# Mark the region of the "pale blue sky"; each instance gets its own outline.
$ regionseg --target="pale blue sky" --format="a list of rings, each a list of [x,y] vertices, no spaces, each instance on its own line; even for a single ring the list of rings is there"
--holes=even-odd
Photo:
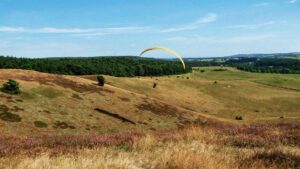
[[[249,0],[245,1],[235,0],[106,0],[0,0],[0,55],[11,55],[21,57],[47,57],[70,56],[92,56],[115,55],[138,55],[143,48],[160,45],[174,49],[184,57],[208,57],[221,56],[244,53],[300,52],[300,0]],[[158,55],[166,58],[166,54],[155,52],[151,56]]]

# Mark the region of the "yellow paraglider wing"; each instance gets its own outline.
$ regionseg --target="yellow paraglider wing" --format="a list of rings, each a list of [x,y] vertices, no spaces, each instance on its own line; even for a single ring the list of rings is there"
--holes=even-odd
[[[146,49],[142,52],[141,52],[140,56],[141,56],[145,53],[152,50],[161,50],[165,51],[174,55],[180,60],[182,64],[184,69],[186,68],[184,67],[186,67],[184,62],[182,58],[179,54],[172,50],[164,47],[160,47],[156,46],[158,47],[153,47]]]

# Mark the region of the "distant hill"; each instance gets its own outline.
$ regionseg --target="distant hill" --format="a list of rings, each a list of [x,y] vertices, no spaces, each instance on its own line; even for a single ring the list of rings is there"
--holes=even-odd
[[[291,53],[275,53],[265,54],[261,53],[253,54],[239,54],[227,56],[217,57],[210,57],[192,58],[184,58],[185,61],[203,61],[208,60],[208,61],[212,60],[225,59],[244,58],[288,58],[295,57],[295,58],[300,56],[300,52],[293,52]]]
[[[249,58],[280,58],[291,57],[295,57],[300,56],[300,52],[295,52],[293,53],[279,53],[263,54],[241,54],[229,56],[226,56],[226,58],[242,58],[240,57]]]
[[[224,66],[235,67],[239,69],[244,71],[264,73],[272,73],[295,74],[300,74],[300,53],[294,52],[296,53],[285,53],[263,54],[242,54],[224,57],[212,58],[193,58],[185,59],[187,64],[191,67],[216,66]]]

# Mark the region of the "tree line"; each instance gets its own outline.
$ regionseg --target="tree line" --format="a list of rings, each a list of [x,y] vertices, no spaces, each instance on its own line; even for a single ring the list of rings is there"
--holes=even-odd
[[[180,74],[184,73],[191,72],[191,67],[188,66],[184,71],[182,66],[179,62],[145,58],[127,56],[117,57],[93,57],[59,58],[24,58],[10,57],[0,56],[0,69],[20,69],[33,70],[42,72],[59,74],[72,75],[80,75],[101,74],[122,77],[145,76],[160,76],[165,75]]]
[[[266,73],[272,73],[291,74],[299,74],[300,72],[300,60],[296,59],[282,58],[264,58],[262,59],[258,59],[257,61],[248,63],[243,63],[236,65],[237,68],[241,70],[253,72]]]
[[[188,65],[193,67],[214,66],[224,66],[235,67],[238,69],[245,71],[253,72],[266,73],[272,73],[293,74],[299,74],[300,72],[300,61],[299,59],[287,58],[230,58],[228,59],[224,59],[224,61],[223,62],[217,61],[211,60],[213,61],[193,61],[187,62]]]

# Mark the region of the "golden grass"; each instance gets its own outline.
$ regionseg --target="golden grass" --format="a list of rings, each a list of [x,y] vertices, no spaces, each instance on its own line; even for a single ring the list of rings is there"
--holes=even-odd
[[[227,137],[235,138],[235,136],[223,135],[213,128],[207,127],[191,127],[186,129],[161,133],[146,134],[145,136],[135,138],[131,147],[114,146],[102,147],[98,147],[90,149],[81,149],[76,153],[56,155],[54,156],[46,152],[35,156],[30,156],[20,155],[4,157],[0,159],[0,168],[3,167],[10,169],[35,169],[39,168],[52,169],[64,168],[67,169],[71,168],[78,169],[85,168],[124,169],[144,168],[155,169],[193,169],[197,168],[212,169],[228,169],[247,168],[251,169],[276,168],[297,168],[300,164],[296,164],[300,157],[300,150],[298,146],[291,147],[283,142],[273,146],[267,146],[269,140],[266,140],[266,146],[250,148],[244,147],[226,146],[223,141]],[[273,128],[277,131],[268,130],[267,135],[273,134],[284,135],[279,129]],[[250,135],[254,134],[264,128],[252,130],[245,129]]]
[[[188,110],[178,109],[176,105],[167,105],[158,100],[149,98],[144,95],[107,85],[103,88],[98,86],[94,81],[78,77],[72,76],[55,75],[24,70],[0,70],[0,85],[8,79],[13,78],[19,82],[22,93],[18,95],[11,96],[0,92],[0,108],[4,106],[7,107],[9,112],[20,116],[23,119],[17,123],[10,123],[6,121],[0,120],[0,131],[2,135],[10,136],[27,135],[58,135],[78,135],[97,134],[146,130],[158,130],[166,128],[176,128],[181,122],[176,115],[171,117],[162,114],[156,114],[148,110],[141,110],[138,106],[147,103],[156,103],[161,105],[161,111],[167,108],[171,110],[176,110],[176,113],[188,120],[192,121],[198,117],[191,114]],[[122,120],[97,112],[96,109],[102,109],[130,120],[136,124],[124,123]],[[34,124],[35,121],[41,121],[49,125],[45,128],[37,128]],[[63,122],[75,128],[57,128],[55,124]],[[16,111],[14,107],[19,108]]]
[[[203,73],[197,72],[179,76],[162,77],[120,78],[107,76],[107,82],[114,86],[138,93],[144,94],[163,101],[172,105],[175,105],[198,112],[233,120],[237,116],[243,116],[243,121],[252,122],[259,120],[264,120],[277,119],[283,115],[287,119],[298,119],[300,122],[300,92],[296,90],[300,87],[300,76],[298,75],[259,74],[255,73],[242,72],[232,68],[226,68],[228,71],[217,72],[210,70],[214,68],[202,68],[207,70]],[[277,87],[275,86],[262,84],[273,80],[277,79],[282,86]],[[153,90],[152,85],[155,80],[159,85]],[[289,89],[291,84],[285,83],[293,83],[294,89]],[[191,77],[188,79],[184,78],[180,76]],[[217,84],[213,83],[217,80]]]
[[[156,78],[121,78],[107,77],[108,84],[103,90],[96,86],[93,81],[77,77],[52,75],[30,71],[12,70],[1,70],[0,78],[1,82],[10,77],[20,81],[23,94],[16,96],[1,95],[0,105],[6,105],[10,111],[21,116],[23,121],[16,123],[1,121],[0,168],[17,169],[96,168],[117,168],[184,169],[205,168],[209,169],[262,168],[300,168],[299,107],[300,92],[256,83],[252,80],[263,80],[255,78],[249,73],[244,74],[236,70],[229,70],[233,72],[208,72],[204,75],[195,73],[187,75],[191,79],[172,77],[158,77],[158,85],[156,89],[151,88]],[[256,122],[260,120],[272,120],[282,122],[275,125],[270,123],[248,126],[224,123],[202,113],[233,120],[236,115],[242,115],[245,121]],[[129,124],[94,111],[97,107],[127,118],[134,121],[136,125]],[[197,126],[177,130],[173,128],[185,126],[185,122],[194,122],[199,117],[201,127]],[[53,127],[56,121],[64,122],[76,128],[59,129]],[[35,128],[33,122],[39,120],[49,124],[49,128]],[[102,137],[101,133],[113,133],[122,132],[120,137],[108,136]],[[126,136],[126,131],[135,131],[140,133],[132,137]],[[54,136],[42,139],[41,134],[46,134]],[[10,138],[1,137],[4,135],[15,136]],[[75,137],[63,137],[67,135],[78,135]],[[171,128],[174,130],[166,131],[158,131]],[[20,134],[27,137],[18,138]],[[64,135],[60,138],[56,138],[57,135]],[[176,111],[172,117],[171,111]],[[279,119],[283,114],[285,119]],[[121,136],[125,141],[119,140]],[[57,79],[63,76],[63,80]],[[217,79],[218,83],[214,84]]]

